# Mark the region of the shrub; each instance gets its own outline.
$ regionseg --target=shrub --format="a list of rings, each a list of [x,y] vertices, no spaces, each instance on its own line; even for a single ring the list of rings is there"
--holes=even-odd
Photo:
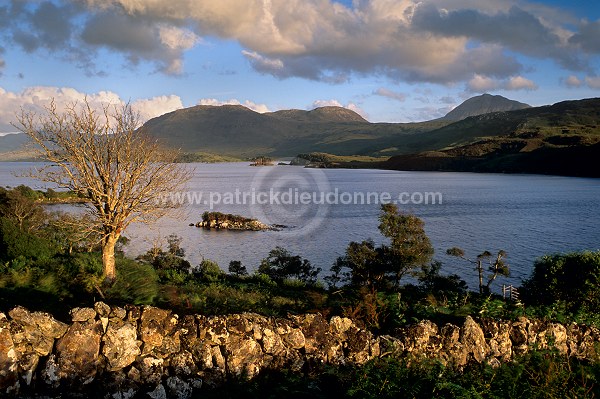
[[[205,259],[198,265],[197,269],[194,274],[195,274],[200,278],[206,281],[212,282],[216,282],[223,276],[223,272],[217,263],[211,260]]]
[[[107,297],[111,299],[126,303],[141,304],[152,304],[159,294],[158,275],[152,266],[144,264],[125,258],[120,258],[117,262],[117,277],[113,285],[106,290]]]
[[[308,284],[315,284],[321,269],[313,267],[309,261],[298,256],[291,255],[287,250],[281,247],[277,247],[270,251],[268,257],[262,260],[258,270],[259,273],[265,274],[274,280],[281,281],[287,278],[294,278]]]
[[[535,262],[534,270],[530,278],[524,282],[521,290],[522,298],[527,303],[538,305],[554,305],[563,302],[567,311],[574,313],[582,312],[595,314],[600,307],[600,257],[600,251],[594,252],[587,251],[564,254],[559,254],[544,256]]]
[[[231,261],[228,268],[229,273],[236,276],[247,276],[248,274],[246,267],[242,265],[241,261]]]
[[[45,239],[20,229],[14,222],[6,218],[0,218],[0,260],[10,260],[21,256],[31,260],[48,259],[57,252],[52,243]]]

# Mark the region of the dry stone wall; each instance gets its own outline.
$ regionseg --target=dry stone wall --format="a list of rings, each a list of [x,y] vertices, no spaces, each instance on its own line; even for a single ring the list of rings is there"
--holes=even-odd
[[[596,359],[595,349],[600,337],[598,329],[573,324],[567,326],[522,318],[516,321],[474,320],[468,316],[462,326],[447,324],[441,327],[427,320],[396,331],[393,335],[375,336],[349,319],[335,316],[328,321],[319,314],[308,314],[284,318],[266,317],[249,313],[219,316],[187,315],[181,317],[169,311],[149,306],[112,307],[98,301],[93,308],[76,308],[71,311],[72,321],[68,324],[56,320],[49,313],[33,312],[18,306],[5,314],[0,312],[0,397],[25,396],[41,392],[57,393],[64,396],[101,397],[123,399],[141,395],[153,398],[189,398],[195,393],[223,383],[232,378],[252,378],[265,369],[288,369],[300,372],[317,368],[322,365],[363,364],[372,358],[381,356],[434,358],[460,367],[472,362],[487,363],[497,365],[534,348],[555,348],[566,355],[586,359]]]

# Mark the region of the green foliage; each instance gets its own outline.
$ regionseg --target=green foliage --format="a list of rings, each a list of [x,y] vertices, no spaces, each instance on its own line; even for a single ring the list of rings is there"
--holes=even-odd
[[[36,201],[39,193],[26,186],[21,185],[11,190],[2,189],[0,192],[0,217],[8,219],[12,221],[18,226],[20,230],[25,230],[32,232],[40,228],[43,225],[46,214],[40,204]]]
[[[308,284],[315,284],[321,269],[313,267],[309,261],[297,255],[292,255],[285,249],[281,247],[277,247],[270,251],[268,257],[262,260],[257,272],[264,274],[277,281],[281,281],[287,278],[294,278]]]
[[[331,281],[338,281],[343,278],[349,279],[351,284],[355,286],[365,286],[373,288],[382,288],[387,286],[387,282],[384,278],[387,271],[386,255],[387,251],[385,246],[375,247],[374,241],[369,240],[361,242],[352,242],[348,245],[345,255],[337,259],[333,269],[335,274],[331,276]],[[348,269],[348,274],[341,274],[342,269]]]
[[[391,243],[391,253],[393,257],[392,270],[396,275],[398,280],[408,271],[414,268],[425,264],[430,261],[434,251],[430,241],[424,230],[424,222],[419,218],[414,215],[399,212],[398,207],[394,204],[384,204],[381,209],[379,229],[382,235],[390,239]]]
[[[210,282],[215,282],[219,280],[223,276],[223,272],[217,263],[209,259],[205,259],[199,264],[197,268],[194,272],[197,276],[203,280]]]
[[[117,260],[117,277],[113,284],[107,289],[105,293],[108,298],[119,302],[137,304],[152,304],[159,295],[159,277],[155,269],[150,265],[144,264],[125,258],[121,258]]]
[[[442,265],[440,262],[432,262],[431,264],[422,266],[420,271],[417,275],[420,285],[419,287],[423,296],[427,297],[430,304],[434,303],[449,308],[456,308],[465,304],[468,299],[468,287],[465,281],[455,274],[447,275],[440,274],[440,270]]]
[[[494,369],[490,366],[473,364],[461,371],[430,360],[416,361],[398,360],[390,358],[375,359],[357,371],[355,381],[348,390],[348,396],[356,398],[394,398],[398,397],[421,398],[558,398],[592,398],[598,395],[600,388],[597,384],[600,377],[600,367],[596,364],[591,364],[573,359],[568,359],[554,352],[542,352],[534,351]]]
[[[242,265],[241,261],[231,261],[229,264],[228,268],[228,272],[233,275],[238,276],[247,276],[248,274],[246,267]]]
[[[265,371],[249,381],[244,379],[234,380],[217,388],[205,391],[202,397],[211,398],[236,397],[255,398],[348,398],[373,399],[400,398],[423,399],[436,398],[455,399],[511,399],[532,398],[536,399],[595,398],[600,394],[600,366],[575,359],[568,359],[553,352],[534,351],[496,368],[486,365],[472,364],[461,370],[430,360],[383,358],[376,358],[359,367],[344,366],[319,368],[311,373],[294,372],[289,370]]]
[[[414,215],[400,213],[396,205],[392,204],[384,204],[381,209],[379,229],[382,235],[390,239],[390,245],[381,245],[376,247],[373,241],[351,242],[346,249],[345,256],[338,258],[332,268],[333,272],[327,279],[333,286],[343,279],[349,279],[353,285],[364,285],[376,289],[388,288],[389,282],[386,277],[392,277],[396,287],[399,287],[401,278],[407,273],[418,267],[426,264],[430,261],[433,254],[433,248],[424,230],[424,222]],[[343,268],[350,271],[346,274],[342,273]]]
[[[600,251],[592,252],[587,251],[564,254],[547,255],[537,260],[534,265],[534,270],[530,278],[525,281],[521,290],[522,299],[528,304],[539,305],[552,309],[560,309],[584,319],[588,316],[595,320],[597,312],[600,307],[600,269]]]
[[[53,244],[44,238],[21,229],[15,222],[3,216],[0,220],[0,260],[7,261],[19,257],[23,257],[33,261],[50,258],[56,253],[56,249]]]
[[[165,251],[158,245],[156,245],[144,254],[138,257],[137,260],[150,264],[157,270],[161,272],[160,275],[168,280],[169,278],[167,274],[173,278],[174,274],[172,271],[182,274],[188,274],[191,270],[191,264],[183,258],[185,251],[180,246],[182,240],[179,236],[172,234],[166,237],[168,246],[167,252]]]

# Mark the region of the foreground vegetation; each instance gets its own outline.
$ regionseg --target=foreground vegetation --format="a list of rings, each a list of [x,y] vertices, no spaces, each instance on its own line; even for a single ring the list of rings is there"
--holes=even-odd
[[[461,371],[434,361],[411,361],[386,358],[372,360],[362,367],[350,366],[326,369],[322,372],[311,376],[283,371],[263,373],[250,382],[244,381],[235,382],[205,393],[207,398],[230,397],[259,398],[298,398],[302,397],[321,398],[461,398],[519,399],[524,398],[556,399],[571,398],[597,398],[600,394],[600,365],[566,358],[552,351],[537,351],[516,358],[513,362],[494,368],[488,365],[470,365]]]
[[[68,319],[68,310],[76,306],[87,306],[99,299],[116,304],[150,304],[186,313],[219,314],[250,312],[276,316],[312,312],[350,317],[376,333],[393,333],[394,329],[423,319],[459,323],[467,316],[514,319],[522,315],[567,323],[576,322],[600,326],[597,310],[600,306],[600,251],[548,255],[537,260],[532,274],[521,289],[521,302],[511,302],[489,293],[489,282],[508,274],[508,266],[502,262],[502,254],[483,253],[477,258],[474,273],[482,275],[479,292],[470,291],[460,276],[440,274],[441,264],[432,260],[434,254],[421,222],[416,216],[399,213],[395,206],[384,206],[379,219],[381,231],[388,243],[377,246],[371,241],[349,243],[345,255],[339,258],[326,276],[308,260],[279,247],[272,250],[259,265],[245,265],[240,261],[230,262],[226,272],[210,259],[194,266],[186,260],[180,237],[167,236],[165,246],[156,246],[135,260],[124,257],[121,251],[127,239],[120,240],[117,249],[117,279],[110,283],[103,279],[99,237],[80,228],[87,222],[72,215],[46,212],[30,191],[23,187],[12,190],[0,190],[0,311],[6,311],[16,305],[52,312],[58,318]],[[535,351],[497,368],[485,365],[472,365],[460,371],[432,361],[412,361],[409,368],[406,360],[376,359],[361,367],[346,367],[318,370],[310,374],[297,374],[283,370],[265,373],[250,382],[233,383],[206,394],[225,396],[357,397],[459,397],[463,398],[560,397],[598,397],[599,365],[566,358],[556,353]],[[404,277],[410,274],[416,277],[416,284],[403,284]],[[464,253],[454,247],[448,251],[464,258]]]

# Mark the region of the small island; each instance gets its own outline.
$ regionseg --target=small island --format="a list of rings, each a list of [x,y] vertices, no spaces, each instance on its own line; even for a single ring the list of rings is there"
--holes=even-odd
[[[274,160],[268,157],[263,156],[259,156],[252,159],[251,158],[252,164],[251,162],[250,166],[273,166],[274,164]]]
[[[202,214],[202,220],[195,224],[196,227],[208,229],[218,229],[245,231],[256,231],[277,230],[279,226],[271,226],[263,223],[256,219],[247,218],[239,215],[230,214],[226,214],[219,212],[209,212],[207,211]]]

